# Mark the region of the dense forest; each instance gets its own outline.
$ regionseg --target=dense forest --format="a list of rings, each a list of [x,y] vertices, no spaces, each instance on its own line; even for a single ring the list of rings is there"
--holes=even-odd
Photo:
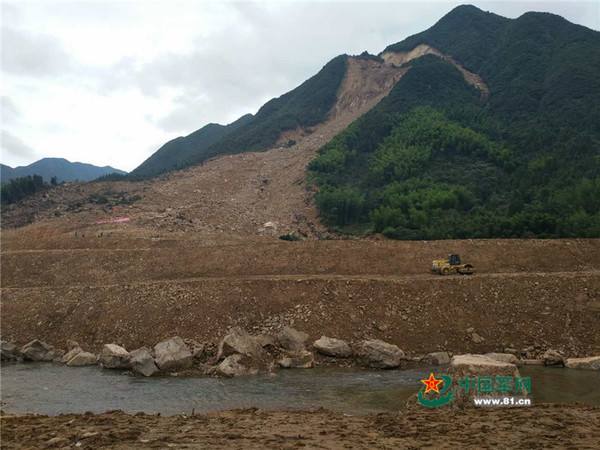
[[[51,185],[44,182],[42,177],[39,175],[35,175],[31,176],[28,176],[12,179],[7,183],[2,185],[0,196],[2,205],[6,205],[15,203],[23,198],[36,192],[48,189]],[[52,185],[56,185],[56,179],[54,176],[51,180]]]
[[[390,237],[402,239],[425,239],[487,237],[539,237],[600,236],[600,82],[600,33],[572,24],[559,17],[548,14],[529,13],[513,21],[469,7],[458,7],[428,31],[389,47],[385,51],[406,51],[421,43],[427,43],[452,56],[470,70],[480,74],[490,89],[490,97],[485,101],[451,64],[429,54],[409,63],[410,69],[385,100],[322,148],[310,165],[312,183],[318,187],[316,203],[325,222],[345,232],[363,233],[380,232]]]

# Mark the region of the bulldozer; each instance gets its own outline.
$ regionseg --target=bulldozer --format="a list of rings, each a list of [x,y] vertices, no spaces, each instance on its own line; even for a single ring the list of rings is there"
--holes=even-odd
[[[474,267],[470,264],[466,264],[462,263],[460,256],[457,254],[450,254],[447,259],[434,260],[431,265],[431,271],[441,275],[448,275],[452,273],[457,273],[463,275],[472,275],[475,271]]]

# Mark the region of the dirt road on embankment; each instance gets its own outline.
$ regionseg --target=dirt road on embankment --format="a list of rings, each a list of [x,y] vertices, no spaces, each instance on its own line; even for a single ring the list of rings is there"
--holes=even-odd
[[[189,233],[158,233],[129,226],[86,230],[85,235],[51,229],[42,232],[36,227],[2,232],[2,338],[22,345],[35,337],[63,349],[70,338],[92,351],[98,351],[104,343],[117,343],[131,349],[144,345],[150,346],[173,335],[200,342],[217,342],[231,326],[239,325],[252,332],[275,332],[285,324],[309,333],[312,340],[324,335],[355,341],[373,337],[396,344],[411,356],[439,350],[479,353],[532,346],[557,349],[567,356],[587,356],[600,353],[600,240],[484,240],[395,242],[374,240],[285,242],[275,238]],[[474,276],[439,276],[428,273],[429,261],[455,251],[478,269]],[[477,343],[473,332],[485,339]]]

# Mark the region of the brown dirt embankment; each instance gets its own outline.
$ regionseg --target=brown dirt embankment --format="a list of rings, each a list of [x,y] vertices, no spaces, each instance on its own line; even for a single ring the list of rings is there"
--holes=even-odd
[[[30,415],[16,416],[2,415],[2,447],[11,449],[42,448],[47,446],[66,447],[81,442],[83,447],[123,449],[132,448],[243,448],[247,449],[308,447],[333,449],[344,448],[511,448],[596,448],[600,438],[600,407],[554,405],[541,405],[533,407],[466,410],[455,412],[422,409],[396,414],[389,413],[365,416],[350,416],[325,410],[309,411],[265,411],[250,409],[219,412],[206,415],[160,417],[153,415],[128,415],[118,411],[97,415],[88,414],[82,415],[69,414],[53,417]]]
[[[254,332],[274,332],[286,324],[308,332],[313,340],[325,335],[353,341],[376,337],[393,343],[413,355],[440,350],[459,352],[501,351],[507,347],[519,349],[533,345],[561,350],[568,356],[587,356],[600,353],[600,336],[596,331],[600,316],[600,240],[483,240],[408,242],[367,240],[286,242],[277,239],[195,234],[138,235],[129,232],[100,237],[51,234],[34,240],[27,229],[5,233],[2,238],[2,338],[22,344],[36,337],[63,349],[67,339],[74,339],[88,349],[97,350],[105,343],[114,342],[131,349],[177,335],[185,339],[215,342],[236,324]],[[471,277],[433,275],[427,270],[431,260],[456,251],[479,270]],[[476,344],[467,330],[472,327],[486,341]]]

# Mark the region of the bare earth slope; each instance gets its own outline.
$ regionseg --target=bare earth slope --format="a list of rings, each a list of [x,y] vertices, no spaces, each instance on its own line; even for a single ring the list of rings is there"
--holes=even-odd
[[[597,332],[600,311],[600,240],[484,240],[417,242],[378,241],[374,240],[287,242],[268,237],[258,238],[220,234],[157,233],[115,225],[84,234],[49,232],[42,234],[34,227],[4,232],[2,255],[2,338],[23,344],[36,337],[62,348],[67,339],[75,339],[87,348],[98,349],[105,343],[114,342],[129,348],[150,345],[176,334],[191,340],[215,342],[236,324],[255,332],[275,332],[286,324],[306,331],[316,340],[324,334],[354,341],[367,338],[377,338],[392,342],[413,355],[442,349],[457,352],[485,352],[536,345],[540,348],[556,348],[573,357],[600,353],[600,336]],[[456,250],[479,271],[472,277],[429,275],[428,262]],[[476,344],[466,330],[473,327],[486,341]]]

